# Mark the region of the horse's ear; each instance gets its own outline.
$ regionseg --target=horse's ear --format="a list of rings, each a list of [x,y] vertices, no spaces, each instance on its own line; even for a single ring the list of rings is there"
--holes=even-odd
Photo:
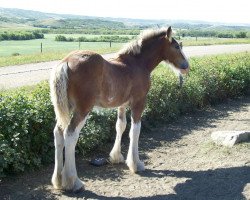
[[[172,30],[171,25],[167,30],[167,37],[171,43],[172,40]]]

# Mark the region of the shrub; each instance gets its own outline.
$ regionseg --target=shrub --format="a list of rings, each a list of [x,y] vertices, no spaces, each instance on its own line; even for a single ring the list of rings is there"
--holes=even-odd
[[[61,35],[57,35],[55,38],[55,41],[67,41],[67,38],[65,36]]]
[[[15,52],[17,53],[12,53],[12,56],[19,56],[21,54],[19,53]]]
[[[37,31],[30,32],[30,31],[13,32],[8,32],[4,31],[6,32],[0,33],[0,41],[3,40],[27,40],[38,39],[42,39],[44,38],[44,34]]]
[[[48,134],[53,129],[54,115],[51,103],[50,104],[49,93],[47,85],[41,83],[31,94],[25,94],[25,92],[21,90],[17,92],[3,93],[0,97],[0,145],[0,174],[6,173],[23,171],[28,167],[37,167],[41,165],[41,163],[47,163],[53,160],[53,144],[52,135]]]
[[[155,121],[160,122],[175,119],[181,114],[197,108],[201,108],[206,105],[216,103],[230,97],[241,95],[250,90],[250,53],[239,53],[241,54],[214,56],[199,58],[194,58],[190,59],[191,70],[182,88],[179,89],[178,80],[174,74],[166,67],[161,65],[152,73],[152,85],[148,95],[148,99],[147,106],[144,113],[143,120],[148,122],[147,124],[154,125]],[[13,92],[3,92],[0,95],[0,175],[16,172],[24,171],[25,169],[38,167],[53,160],[54,156],[53,139],[52,131],[55,124],[53,108],[49,96],[49,87],[47,83],[43,83],[38,85],[30,92],[22,90]],[[110,140],[115,137],[115,128],[116,114],[115,110],[104,110],[92,111],[79,139],[77,147],[78,152],[83,153],[87,153],[102,147]]]
[[[53,107],[50,101],[48,84],[45,82],[38,85],[30,92],[23,90],[11,92],[3,92],[0,95],[0,177],[5,174],[21,172],[29,168],[35,168],[50,162],[54,159],[53,130],[55,124]],[[116,114],[114,110],[94,110],[90,115],[85,127],[82,132],[79,139],[78,152],[86,154],[97,148],[114,136],[115,128],[115,118]]]
[[[233,38],[234,37],[232,33],[219,33],[217,36],[217,37],[222,38]]]
[[[235,37],[238,38],[247,38],[247,32],[240,32],[236,34]]]
[[[76,42],[107,42],[127,42],[132,39],[126,36],[122,36],[122,37],[116,35],[108,36],[102,36],[90,38],[87,38],[83,36],[77,38],[69,37],[68,38],[62,35],[58,35],[55,37],[55,41],[59,41]],[[133,36],[132,38],[134,38]]]

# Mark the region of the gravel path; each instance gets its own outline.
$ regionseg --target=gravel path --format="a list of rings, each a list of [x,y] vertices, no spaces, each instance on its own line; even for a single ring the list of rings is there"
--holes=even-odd
[[[183,116],[173,123],[162,125],[148,132],[142,132],[139,146],[141,158],[145,162],[146,171],[138,174],[131,174],[126,165],[108,165],[100,167],[94,167],[89,165],[87,159],[78,158],[77,162],[78,174],[81,179],[85,182],[85,191],[78,194],[65,193],[53,189],[50,183],[50,179],[53,171],[53,165],[35,172],[16,177],[0,180],[0,199],[21,199],[25,200],[34,199],[110,199],[118,200],[133,199],[148,199],[157,200],[161,199],[180,200],[186,199],[193,200],[250,200],[250,143],[239,144],[232,148],[221,147],[213,144],[210,138],[211,132],[221,130],[250,130],[250,96],[234,100],[230,100],[226,103],[215,106],[207,109]],[[128,133],[125,133],[122,146],[123,154],[126,155],[128,144]],[[103,155],[108,154],[113,144],[107,144],[107,149],[103,150]]]
[[[47,80],[49,78],[50,70],[55,65],[60,61],[52,61],[50,62],[45,62],[32,64],[28,64],[16,66],[0,67],[0,89],[4,89],[17,87],[27,85],[32,85],[37,83],[43,80]],[[240,45],[224,45],[202,46],[194,46],[184,47],[184,51],[187,57],[198,56],[217,54],[224,53],[231,53],[243,51],[250,51],[250,44],[244,44]],[[103,57],[112,57],[113,54],[108,54]]]

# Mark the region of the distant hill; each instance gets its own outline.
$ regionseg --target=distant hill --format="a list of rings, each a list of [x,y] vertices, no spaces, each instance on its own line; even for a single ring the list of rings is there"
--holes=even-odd
[[[0,28],[37,28],[66,29],[114,29],[118,30],[123,29],[143,29],[152,27],[163,26],[167,26],[172,25],[176,29],[185,29],[214,30],[250,30],[250,24],[242,26],[243,25],[236,25],[204,22],[202,21],[194,21],[172,20],[155,20],[119,18],[105,18],[85,16],[76,15],[62,14],[46,13],[37,11],[27,10],[12,8],[0,8]]]

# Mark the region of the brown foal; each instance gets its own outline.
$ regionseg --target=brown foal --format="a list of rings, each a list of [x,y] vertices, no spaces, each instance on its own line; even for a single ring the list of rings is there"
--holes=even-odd
[[[144,171],[144,163],[139,159],[138,146],[141,124],[141,116],[144,109],[146,98],[150,85],[150,74],[161,61],[166,61],[170,63],[183,74],[188,72],[189,68],[188,62],[182,51],[181,47],[176,40],[172,38],[172,30],[170,26],[168,29],[162,29],[143,32],[135,41],[130,43],[118,53],[116,57],[108,60],[106,60],[99,54],[87,51],[74,51],[62,60],[60,64],[55,67],[51,75],[51,80],[50,84],[51,90],[51,98],[53,103],[57,121],[54,131],[55,155],[55,166],[52,181],[54,187],[66,190],[77,191],[83,189],[83,184],[78,177],[75,164],[75,148],[80,132],[86,121],[88,114],[94,106],[98,106],[106,108],[118,107],[118,117],[116,125],[116,130],[117,134],[114,146],[110,154],[110,161],[113,163],[120,163],[125,161],[121,152],[121,138],[126,126],[126,107],[130,107],[132,115],[131,117],[130,142],[126,163],[132,172]],[[63,164],[63,148],[65,148],[65,160]]]

